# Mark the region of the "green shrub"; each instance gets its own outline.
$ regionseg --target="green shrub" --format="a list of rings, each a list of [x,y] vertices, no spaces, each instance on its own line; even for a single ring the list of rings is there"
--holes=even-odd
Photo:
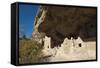
[[[31,63],[37,63],[41,62],[42,53],[41,52],[43,46],[38,43],[35,41],[28,39],[23,39],[19,41],[19,62],[20,64]]]

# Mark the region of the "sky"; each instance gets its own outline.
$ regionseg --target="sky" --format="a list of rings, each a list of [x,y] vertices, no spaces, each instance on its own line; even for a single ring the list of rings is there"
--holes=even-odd
[[[32,35],[33,28],[34,26],[33,27],[34,23],[35,17],[37,13],[39,6],[39,5],[23,4],[19,4],[19,32],[20,38],[22,35],[26,35],[27,37],[31,37]]]

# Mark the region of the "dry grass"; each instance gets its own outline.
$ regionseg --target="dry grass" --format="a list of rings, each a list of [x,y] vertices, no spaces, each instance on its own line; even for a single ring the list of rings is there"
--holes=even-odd
[[[22,39],[24,40],[20,40],[19,43],[19,62],[20,64],[31,63],[37,63],[38,62],[39,63],[41,61],[42,53],[41,54],[42,46],[41,45],[34,41],[29,39],[28,40],[26,39]]]

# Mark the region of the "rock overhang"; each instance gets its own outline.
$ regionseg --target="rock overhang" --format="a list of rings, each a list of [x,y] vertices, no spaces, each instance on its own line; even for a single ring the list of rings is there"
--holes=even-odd
[[[41,21],[40,23],[36,29],[33,30],[36,30],[37,29],[39,33],[45,33],[46,36],[51,37],[53,43],[52,44],[53,46],[61,44],[64,40],[64,38],[68,37],[70,39],[72,37],[76,38],[75,39],[79,36],[83,39],[91,37],[95,37],[96,35],[96,20],[97,22],[96,16],[97,12],[96,14],[96,9],[94,8],[90,8],[82,7],[84,8],[78,7],[65,7],[49,6],[41,6],[40,11],[38,11],[37,18],[39,19],[36,19],[35,26],[39,23],[38,21],[41,17]],[[43,14],[42,16],[43,12],[45,12],[44,17]]]

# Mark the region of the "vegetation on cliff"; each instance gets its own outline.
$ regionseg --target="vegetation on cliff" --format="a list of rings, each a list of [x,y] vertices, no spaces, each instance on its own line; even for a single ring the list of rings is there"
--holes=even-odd
[[[37,63],[41,62],[42,53],[41,52],[42,48],[43,48],[40,44],[33,40],[29,39],[23,39],[19,40],[19,62],[20,64],[31,63],[36,63],[39,62]]]

